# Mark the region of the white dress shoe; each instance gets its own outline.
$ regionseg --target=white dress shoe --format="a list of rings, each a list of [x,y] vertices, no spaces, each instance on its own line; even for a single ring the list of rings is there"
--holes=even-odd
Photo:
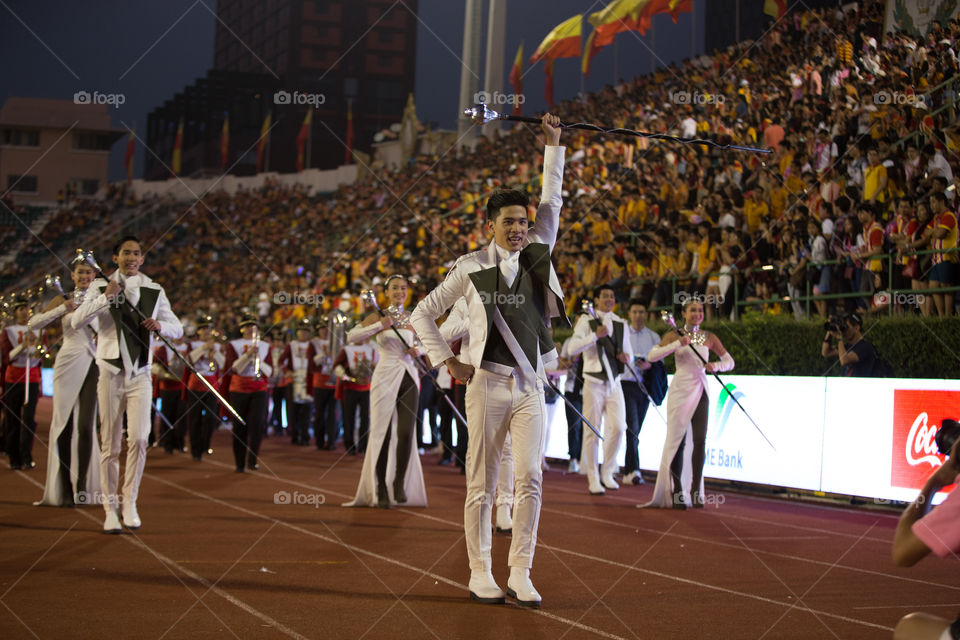
[[[591,495],[603,495],[605,492],[604,486],[599,482],[595,480],[591,479],[588,482],[588,490]]]
[[[123,525],[130,529],[135,530],[141,528],[141,522],[135,504],[125,502],[122,508],[122,515]]]
[[[122,529],[120,519],[116,511],[111,510],[106,513],[106,515],[103,527],[104,532],[110,534],[120,534]]]
[[[475,601],[486,604],[503,604],[505,601],[505,594],[496,583],[490,570],[484,571],[479,571],[472,571],[469,586],[470,598]]]
[[[619,490],[619,484],[613,479],[612,475],[601,478],[601,482],[604,488],[611,490]]]
[[[510,505],[505,504],[501,505],[498,505],[496,509],[495,526],[495,530],[499,533],[512,533],[512,520],[510,510]]]
[[[507,595],[517,600],[520,606],[535,608],[540,608],[542,599],[540,595],[533,586],[529,578],[529,569],[525,568],[511,567],[511,572],[508,582]]]
[[[567,473],[573,474],[577,474],[580,472],[578,460],[570,460],[568,464]]]

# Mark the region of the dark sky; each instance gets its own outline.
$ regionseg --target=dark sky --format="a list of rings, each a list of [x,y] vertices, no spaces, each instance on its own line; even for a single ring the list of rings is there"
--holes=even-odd
[[[114,127],[137,124],[139,134],[145,134],[146,114],[202,75],[212,66],[216,0],[95,0],[73,1],[0,0],[0,58],[5,64],[0,80],[0,103],[10,95],[70,99],[78,91],[124,94],[125,104],[112,110]],[[463,0],[419,0],[416,96],[419,119],[447,128],[456,128],[464,7]],[[651,47],[659,59],[667,63],[691,56],[692,23],[696,29],[696,43],[703,43],[704,24],[682,14],[676,26],[668,16],[658,16],[654,23],[655,35],[623,34],[596,57],[585,88],[590,92],[614,81],[615,56],[617,75],[627,77],[651,70]],[[512,0],[508,6],[505,64],[508,69],[522,39],[526,59],[552,27],[575,14],[599,11],[606,3],[602,0]],[[556,61],[555,97],[559,100],[575,95],[580,87],[579,59]],[[525,113],[530,114],[545,108],[542,62],[524,78]],[[110,179],[122,179],[125,138],[116,144],[111,155]],[[138,146],[134,175],[142,172],[144,150]],[[695,10],[706,1],[695,0]]]

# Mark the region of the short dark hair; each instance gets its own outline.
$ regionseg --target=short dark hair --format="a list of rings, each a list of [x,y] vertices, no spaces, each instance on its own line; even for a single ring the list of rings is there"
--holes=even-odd
[[[516,189],[498,189],[489,197],[486,207],[486,213],[488,221],[495,221],[503,207],[517,205],[522,206],[526,210],[529,204],[529,196],[525,193]]]
[[[124,244],[129,241],[133,241],[142,247],[142,244],[139,238],[134,235],[130,234],[124,236],[117,242],[113,248],[113,255],[119,255],[120,250],[123,245]]]
[[[947,198],[943,192],[934,192],[929,195],[929,197],[937,200],[945,205],[947,204]]]
[[[639,298],[633,298],[629,300],[627,307],[628,311],[634,306],[643,306],[646,310],[648,307],[647,302]]]
[[[615,294],[615,289],[612,285],[608,284],[602,284],[594,287],[594,298],[599,298],[603,290],[609,290]]]

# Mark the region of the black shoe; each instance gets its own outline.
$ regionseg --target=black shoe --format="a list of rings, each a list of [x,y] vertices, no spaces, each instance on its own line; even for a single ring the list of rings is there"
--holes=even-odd
[[[407,502],[407,497],[406,497],[402,480],[394,482],[394,496],[395,502],[399,504],[403,504]]]
[[[672,508],[678,510],[686,510],[687,506],[683,498],[683,493],[673,493],[673,503]]]
[[[36,463],[31,460],[26,462],[22,465],[22,470],[24,471],[28,471],[36,467]]]
[[[203,459],[202,458],[200,455],[195,455],[193,456],[192,456],[194,461],[199,462]]]
[[[236,468],[236,473],[243,473],[245,472],[245,468],[243,466],[239,466],[237,467]]]
[[[248,463],[247,468],[253,471],[256,471],[260,469],[259,465],[255,463],[253,464],[249,464]]]
[[[377,506],[382,509],[389,509],[390,505],[388,493],[387,488],[385,484],[379,484],[377,491]]]
[[[453,459],[451,458],[441,458],[438,463],[439,466],[447,466],[453,463]]]
[[[21,465],[17,464],[11,464],[10,466],[10,470],[13,471],[17,471],[21,470]]]
[[[704,508],[704,501],[702,496],[699,491],[694,491],[691,495],[693,508]]]

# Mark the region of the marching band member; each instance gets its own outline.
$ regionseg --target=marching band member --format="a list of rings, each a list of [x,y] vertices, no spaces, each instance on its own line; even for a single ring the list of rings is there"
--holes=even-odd
[[[223,387],[229,391],[229,402],[241,416],[245,424],[233,421],[233,447],[237,473],[243,473],[245,469],[258,470],[258,454],[265,423],[267,407],[268,378],[273,370],[268,341],[260,341],[258,318],[250,313],[244,315],[240,322],[241,338],[227,342],[225,366],[229,380]]]
[[[187,396],[188,408],[186,417],[190,442],[190,451],[194,460],[201,461],[204,452],[211,453],[210,444],[212,435],[219,424],[219,402],[214,393],[190,371],[187,383]],[[223,349],[214,338],[213,319],[209,316],[202,316],[197,323],[196,339],[189,343],[188,359],[193,367],[212,385],[217,388],[220,373],[224,371],[226,360]]]
[[[71,264],[71,276],[75,285],[74,295],[70,297],[57,296],[43,312],[31,318],[28,327],[39,330],[60,318],[63,334],[62,343],[55,359],[53,381],[53,414],[51,419],[48,452],[47,476],[43,495],[38,505],[68,506],[89,501],[89,497],[100,492],[99,467],[100,450],[96,440],[97,383],[98,371],[95,363],[96,349],[95,337],[99,323],[95,318],[89,326],[77,329],[72,326],[72,315],[95,276],[93,269],[79,255]]]
[[[40,360],[40,334],[27,326],[32,312],[26,299],[18,298],[12,304],[14,322],[6,326],[0,338],[0,351],[2,355],[3,381],[3,400],[5,419],[5,449],[9,458],[11,470],[30,470],[36,466],[32,458],[32,446],[36,428],[35,414],[41,379]]]
[[[184,419],[186,407],[184,396],[185,388],[185,366],[182,360],[174,355],[166,345],[160,344],[155,348],[152,372],[156,381],[155,395],[160,401],[160,415],[158,445],[162,446],[167,454],[171,454],[175,451],[185,452],[187,426]],[[182,339],[170,341],[181,355],[186,355],[190,346]]]
[[[523,606],[540,607],[541,598],[528,577],[535,549],[542,495],[542,461],[546,413],[542,377],[545,363],[557,357],[549,327],[553,316],[567,322],[559,280],[549,258],[557,239],[560,215],[564,149],[560,145],[560,118],[546,113],[541,124],[547,141],[544,151],[543,189],[534,229],[530,233],[529,196],[518,190],[495,191],[486,204],[487,229],[494,239],[485,249],[460,257],[441,284],[418,304],[410,319],[426,347],[432,364],[446,363],[454,377],[467,384],[466,403],[470,444],[467,455],[467,491],[464,514],[464,528],[471,571],[469,589],[472,598],[485,603],[504,603],[505,595],[493,578],[490,520],[501,452],[507,432],[511,434],[516,482],[511,549],[508,562],[511,569],[507,593]],[[460,297],[467,300],[470,340],[470,365],[457,360],[435,323]]]
[[[288,387],[291,392],[287,394],[287,403],[288,426],[291,432],[293,445],[308,446],[310,437],[309,431],[310,417],[313,401],[307,390],[308,362],[307,353],[310,346],[311,324],[309,319],[305,318],[298,325],[296,331],[296,339],[291,341],[284,350],[279,362],[285,378],[292,380],[292,384]]]
[[[285,416],[287,427],[292,427],[292,381],[287,371],[280,366],[274,366],[272,372],[268,377],[268,384],[269,396],[272,401],[272,410],[269,424],[264,426],[264,436],[267,435],[267,427],[272,425],[274,435],[283,433]],[[284,332],[278,329],[269,333],[270,357],[271,363],[280,363],[286,349]]]
[[[126,413],[128,446],[122,493],[122,524],[133,530],[142,526],[136,504],[146,458],[147,441],[150,428],[152,341],[151,332],[155,331],[167,339],[178,339],[183,331],[180,321],[173,313],[164,289],[139,270],[144,260],[139,239],[125,235],[114,248],[112,257],[118,268],[108,280],[96,279],[89,288],[83,302],[73,315],[72,324],[75,329],[85,327],[98,319],[100,328],[97,340],[97,361],[99,369],[98,394],[101,445],[100,476],[106,515],[103,528],[106,533],[120,533],[121,525],[118,510],[119,459],[124,419]],[[146,319],[142,320],[131,306],[135,306]]]
[[[330,355],[329,320],[318,325],[318,336],[311,340],[307,355],[308,363],[308,393],[313,394],[314,408],[314,432],[317,449],[334,450],[339,436],[339,425],[337,421],[337,401],[335,397],[336,384],[333,374],[333,361],[336,354]],[[347,452],[354,455],[357,453],[355,449]]]
[[[369,314],[360,325],[347,333],[347,342],[360,343],[375,336],[380,358],[372,376],[370,403],[371,430],[367,450],[355,498],[344,506],[377,506],[388,509],[392,503],[426,507],[426,494],[421,465],[416,446],[415,417],[418,405],[420,375],[413,361],[417,354],[415,347],[407,348],[391,327],[395,327],[409,346],[417,335],[409,325],[403,305],[409,291],[405,276],[391,275],[385,283],[388,296],[395,313],[380,316],[376,313]]]
[[[378,359],[377,348],[367,340],[356,344],[348,344],[344,346],[334,363],[334,372],[338,381],[338,393],[341,401],[344,444],[348,451],[354,448],[362,453],[366,450],[369,436],[370,416],[370,394],[372,374]],[[359,425],[357,420],[359,412]]]

